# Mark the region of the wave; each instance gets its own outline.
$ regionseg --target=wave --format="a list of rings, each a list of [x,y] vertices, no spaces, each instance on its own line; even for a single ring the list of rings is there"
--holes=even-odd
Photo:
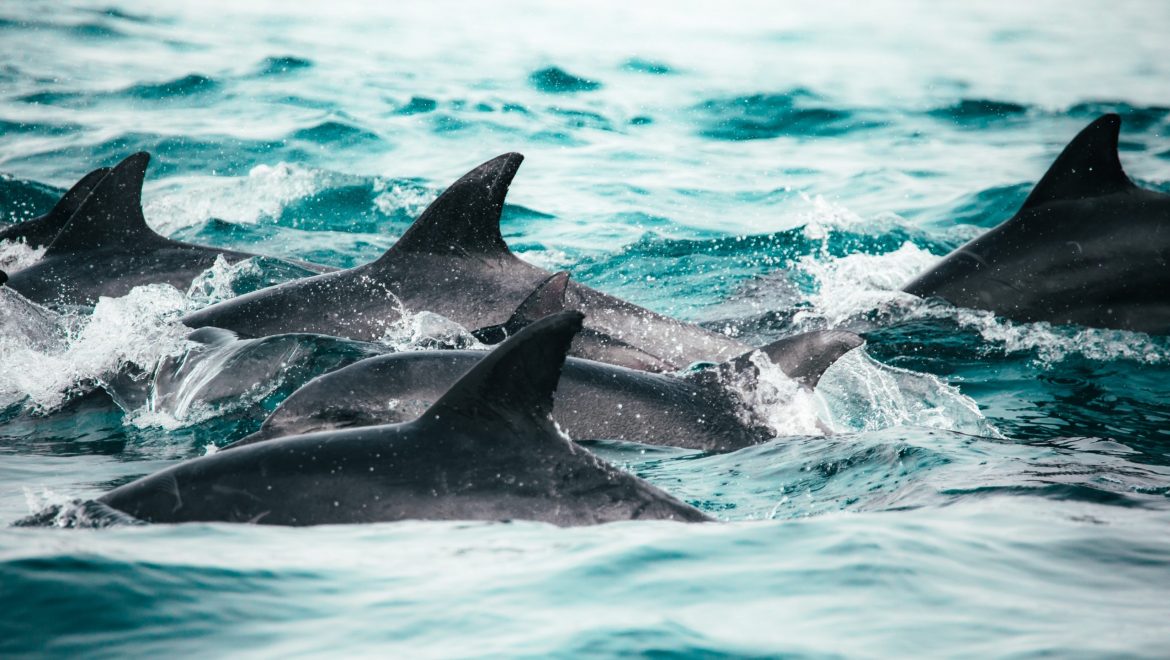
[[[157,83],[142,83],[131,86],[116,93],[117,96],[150,101],[158,101],[184,99],[194,96],[201,96],[222,89],[222,83],[208,76],[193,73],[182,77]]]
[[[931,116],[949,121],[957,125],[969,128],[985,128],[997,122],[1007,121],[1024,117],[1029,111],[1029,107],[1017,103],[984,99],[961,99],[952,105],[931,110],[927,114]]]
[[[592,91],[602,88],[602,84],[598,81],[574,75],[558,67],[553,66],[534,71],[529,77],[529,83],[537,90],[548,93],[568,93]]]
[[[299,129],[289,135],[289,139],[306,141],[333,148],[365,147],[371,143],[380,143],[384,142],[383,138],[372,132],[340,121],[327,121],[310,127]]]
[[[769,139],[779,137],[833,137],[884,126],[887,122],[870,112],[833,107],[824,99],[808,89],[797,88],[783,93],[760,93],[743,96],[717,98],[704,101],[693,109],[700,121],[700,135],[712,139],[734,141]]]
[[[257,66],[256,75],[260,77],[279,77],[314,67],[314,62],[307,58],[290,55],[282,56],[268,56]]]
[[[34,218],[50,211],[66,190],[35,181],[19,179],[11,176],[0,175],[0,207],[3,211],[3,220],[14,223]]]
[[[622,68],[631,72],[660,76],[671,75],[678,73],[675,69],[668,64],[662,61],[638,57],[628,58],[622,65]]]
[[[146,151],[153,155],[148,177],[157,178],[189,174],[238,176],[251,170],[257,161],[274,160],[296,161],[309,159],[308,151],[281,140],[259,140],[223,135],[207,135],[197,138],[189,136],[130,132],[95,143],[62,146],[19,156],[9,161],[17,164],[34,163],[46,161],[61,161],[82,164],[112,164],[137,151]]]

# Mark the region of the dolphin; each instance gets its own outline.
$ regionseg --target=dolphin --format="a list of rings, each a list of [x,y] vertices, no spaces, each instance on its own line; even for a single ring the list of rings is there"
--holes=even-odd
[[[570,356],[565,362],[552,416],[569,437],[579,440],[607,439],[727,453],[773,439],[777,434],[737,396],[724,377],[706,370],[678,377],[636,370]],[[372,357],[314,378],[285,399],[265,421],[258,431],[227,447],[234,448],[275,437],[350,427],[392,423],[412,419],[439,398],[450,385],[490,354],[472,350],[412,351]]]
[[[216,418],[244,418],[267,414],[272,401],[279,401],[315,376],[385,352],[384,347],[327,336],[298,334],[277,335],[256,339],[239,339],[228,331],[215,328],[203,328],[192,332],[187,337],[189,344],[183,352],[165,357],[149,372],[127,369],[103,382],[103,387],[119,407],[127,411],[146,410],[186,421],[214,410]]]
[[[642,371],[588,359],[568,357],[563,367],[552,416],[559,426],[577,440],[607,439],[687,448],[715,452],[732,451],[772,439],[776,432],[735,394],[738,387],[753,387],[760,375],[751,352],[721,364],[676,376]],[[434,350],[404,352],[367,358],[311,380],[289,396],[270,414],[258,431],[228,446],[234,448],[274,437],[340,428],[401,422],[413,419],[488,354],[474,350]],[[780,340],[759,350],[804,388],[814,388],[821,374],[844,353],[864,343],[860,337],[847,331],[816,331]],[[472,332],[486,344],[502,342],[535,322],[530,315],[547,315],[564,311],[567,272],[553,275],[526,299],[506,323]],[[575,353],[588,353],[600,339],[579,331],[572,345]]]
[[[1090,123],[1065,148],[1013,217],[949,254],[935,266],[906,285],[903,290],[922,297],[939,297],[957,306],[989,310],[1002,317],[1025,322],[1041,321],[1160,334],[1170,333],[1170,195],[1137,187],[1123,171],[1117,151],[1121,120],[1117,114],[1107,114]]]
[[[570,275],[567,271],[560,271],[547,277],[517,308],[505,323],[482,327],[472,331],[472,335],[482,343],[488,345],[497,344],[520,329],[545,316],[572,308],[568,302]],[[572,356],[653,372],[672,372],[677,370],[673,365],[603,330],[586,326],[578,333],[573,342],[571,352]]]
[[[757,375],[753,355],[759,351],[789,377],[808,389],[814,388],[825,370],[848,351],[863,344],[864,340],[857,333],[841,330],[809,331],[783,338],[757,349],[750,348],[717,368],[727,375],[751,372],[751,377]],[[544,316],[571,309],[568,297],[569,272],[561,271],[548,277],[525,299],[505,323],[472,330],[472,335],[484,344],[493,345]],[[649,371],[659,371],[639,362],[640,351],[619,339],[585,326],[574,339],[571,352],[573,356],[616,365],[634,363],[633,368]]]
[[[99,296],[121,297],[137,286],[152,283],[167,283],[186,291],[195,277],[210,268],[220,256],[232,263],[257,256],[249,253],[201,246],[170,240],[154,232],[147,225],[141,208],[141,193],[150,154],[140,152],[126,158],[98,182],[49,245],[40,261],[22,270],[9,274],[7,285],[33,302],[49,306],[93,306]],[[296,262],[298,268],[320,273],[325,268]]]
[[[109,168],[99,168],[86,175],[68,190],[48,213],[32,219],[7,227],[0,231],[0,241],[20,241],[34,248],[48,246],[96,186],[109,172]]]
[[[512,310],[551,274],[514,256],[503,239],[499,224],[507,190],[524,157],[510,152],[479,165],[445,190],[381,258],[359,267],[291,282],[246,294],[188,314],[183,322],[192,327],[217,326],[247,337],[293,332],[332,334],[360,340],[375,340],[384,335],[386,326],[401,316],[404,310],[434,312],[472,329],[505,324],[507,310]],[[566,287],[569,307],[586,313],[588,331],[621,343],[621,350],[605,358],[623,366],[662,372],[680,370],[700,361],[721,362],[748,351],[752,347],[696,325],[675,320],[571,281]]]
[[[145,522],[165,523],[218,521],[297,526],[338,523],[366,523],[405,520],[532,520],[567,526],[636,519],[707,521],[707,516],[636,477],[611,466],[560,434],[552,421],[553,395],[568,347],[583,318],[580,313],[564,312],[533,324],[505,341],[462,377],[416,420],[405,423],[285,437],[189,460],[117,488],[97,498],[98,504]]]

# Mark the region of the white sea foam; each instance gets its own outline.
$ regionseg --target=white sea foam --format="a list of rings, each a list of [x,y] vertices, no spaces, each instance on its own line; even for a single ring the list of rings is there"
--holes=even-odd
[[[826,429],[828,419],[824,414],[824,403],[819,394],[809,391],[787,375],[761,352],[755,351],[749,358],[755,370],[747,370],[729,375],[724,385],[736,394],[746,406],[746,417],[743,421],[748,425],[762,419],[778,436],[801,435],[819,435]]]
[[[91,387],[130,369],[150,371],[161,357],[183,350],[187,330],[176,321],[189,307],[184,295],[169,285],[158,284],[138,287],[122,298],[100,298],[91,316],[69,316],[60,318],[61,341],[44,346],[18,341],[0,340],[0,369],[6,376],[0,383],[0,406],[24,401],[35,410],[50,410],[61,405],[78,389]]]
[[[24,347],[44,351],[58,346],[65,340],[65,329],[60,315],[30,301],[11,289],[0,287],[0,356],[16,347]]]
[[[187,293],[188,297],[194,302],[201,305],[208,305],[237,296],[241,293],[236,287],[241,278],[262,276],[262,270],[255,259],[247,259],[234,263],[229,263],[222,255],[218,255],[212,266],[193,279]]]
[[[824,373],[817,387],[817,392],[824,400],[826,413],[832,429],[846,431],[873,431],[900,426],[915,426],[973,434],[988,437],[1002,437],[993,425],[983,416],[974,400],[934,376],[888,366],[874,360],[862,349],[856,349],[845,354]]]
[[[559,271],[569,269],[576,261],[563,251],[555,249],[545,249],[541,250],[526,250],[513,253],[525,262],[550,271]]]
[[[812,209],[797,216],[802,223],[805,236],[811,240],[822,241],[827,240],[830,229],[845,229],[855,227],[864,223],[864,218],[841,204],[830,202],[820,195],[810,196],[805,193],[800,193],[801,199],[809,205]]]
[[[285,208],[294,203],[333,188],[368,184],[372,186],[374,208],[387,216],[400,210],[414,218],[437,196],[434,191],[381,177],[369,178],[282,162],[273,165],[258,165],[252,168],[246,177],[231,178],[221,177],[182,181],[181,185],[147,198],[144,211],[152,226],[161,233],[169,234],[186,227],[199,225],[211,217],[228,219],[235,223],[253,224],[281,216]]]
[[[1043,322],[1033,323],[1015,322],[998,317],[989,311],[960,308],[935,301],[926,301],[899,290],[904,284],[933,265],[938,257],[908,241],[895,251],[877,255],[857,253],[841,257],[807,256],[798,261],[798,269],[812,278],[815,290],[805,297],[812,307],[799,311],[793,318],[800,327],[839,326],[859,317],[878,318],[885,324],[918,319],[952,320],[961,327],[975,331],[994,349],[1007,353],[1034,352],[1039,363],[1045,367],[1074,355],[1102,361],[1123,359],[1152,364],[1170,362],[1170,347],[1164,341],[1145,334],[1107,329],[1062,327]]]
[[[46,251],[46,247],[35,248],[30,246],[22,240],[16,241],[6,240],[0,242],[0,270],[12,273],[28,267],[40,260]]]
[[[429,350],[438,349],[470,349],[483,350],[488,349],[463,326],[441,315],[426,311],[410,313],[403,310],[402,316],[397,320],[388,324],[386,330],[380,342],[397,351]]]
[[[798,268],[814,278],[816,290],[806,298],[812,305],[812,309],[799,311],[795,317],[796,323],[806,323],[814,319],[824,321],[830,326],[836,326],[852,318],[876,312],[885,315],[893,315],[918,305],[921,299],[899,290],[905,283],[937,261],[937,256],[907,241],[896,251],[878,255],[859,253],[836,258],[806,256],[799,261]]]
[[[374,191],[376,195],[373,201],[374,205],[382,214],[389,215],[401,211],[412,217],[416,217],[437,197],[437,193],[429,189],[423,189],[413,186],[407,186],[395,181],[379,177],[374,180]]]
[[[252,169],[246,178],[204,178],[184,181],[175,190],[148,196],[144,204],[144,213],[156,231],[168,235],[182,228],[197,225],[212,217],[218,217],[241,223],[255,223],[265,218],[278,217],[286,206],[296,200],[313,195],[329,185],[327,174],[321,171],[281,162],[273,166],[259,165]]]
[[[1094,328],[1055,327],[1048,323],[1017,323],[997,317],[989,311],[934,306],[922,309],[919,314],[952,316],[962,327],[978,331],[983,340],[999,347],[1004,353],[1035,352],[1037,361],[1044,367],[1076,354],[1097,361],[1130,360],[1150,364],[1162,364],[1170,362],[1170,348],[1165,341],[1146,334],[1117,330]]]

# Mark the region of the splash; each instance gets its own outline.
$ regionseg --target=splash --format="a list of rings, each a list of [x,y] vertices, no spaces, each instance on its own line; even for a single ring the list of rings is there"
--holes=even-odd
[[[423,189],[413,185],[406,185],[402,182],[385,179],[380,177],[374,180],[373,190],[375,194],[373,205],[380,213],[386,216],[392,216],[396,214],[404,214],[410,217],[417,217],[438,196],[433,190]]]
[[[396,351],[433,350],[440,349],[463,349],[484,350],[488,349],[465,328],[459,324],[438,314],[425,311],[413,314],[402,310],[401,317],[388,325],[381,342]]]
[[[335,229],[338,222],[347,222],[350,231],[375,231],[378,219],[408,220],[418,215],[436,196],[438,192],[411,180],[402,180],[383,177],[367,177],[281,162],[274,165],[255,165],[245,177],[233,178],[217,177],[186,180],[174,190],[154,197],[146,203],[145,213],[157,230],[168,235],[185,228],[199,226],[210,218],[225,218],[234,223],[248,225],[275,223],[304,230]]]
[[[266,218],[278,218],[285,207],[295,201],[315,194],[330,185],[330,173],[281,162],[275,165],[257,165],[250,170],[247,177],[230,179],[218,178],[187,181],[179,190],[161,195],[147,201],[144,206],[144,213],[159,232],[168,235],[180,229],[198,225],[212,217],[230,218],[234,222],[254,224]]]
[[[989,311],[939,306],[923,309],[923,316],[939,314],[953,317],[961,327],[977,331],[984,341],[999,347],[1005,353],[1034,352],[1038,366],[1047,368],[1072,356],[1078,356],[1097,361],[1127,360],[1148,364],[1170,364],[1170,347],[1164,339],[1155,338],[1145,334],[1120,330],[1053,326],[1047,322],[1019,323],[997,317]]]
[[[564,251],[553,248],[545,248],[542,249],[518,250],[513,253],[525,262],[550,271],[558,271],[567,269],[575,264],[575,260]]]
[[[67,499],[48,491],[37,497],[26,488],[25,492],[32,514],[12,524],[17,527],[53,527],[75,529],[100,529],[114,526],[131,525],[144,525],[145,522],[95,500]],[[43,503],[39,506],[34,505],[38,499]]]
[[[64,339],[65,334],[60,315],[30,301],[11,289],[0,287],[0,356],[17,347],[27,347],[43,351],[59,346]]]
[[[803,232],[808,240],[827,242],[831,229],[843,230],[855,229],[864,223],[864,218],[844,205],[828,201],[821,195],[811,196],[805,193],[801,193],[800,198],[813,208],[799,216],[803,223]]]
[[[813,325],[821,321],[831,327],[840,325],[848,320],[864,316],[886,318],[902,316],[910,309],[920,304],[920,299],[899,289],[938,259],[935,255],[907,241],[895,251],[877,255],[860,253],[837,258],[805,256],[798,261],[797,268],[815,281],[815,291],[806,297],[812,309],[799,311],[794,318],[797,323]]]
[[[1003,436],[982,414],[974,400],[934,376],[888,366],[874,360],[863,349],[849,352],[826,370],[817,387],[817,391],[824,399],[828,418],[834,429],[860,432],[875,431],[902,426],[911,426],[973,434],[978,436],[998,438]]]
[[[886,325],[924,319],[952,321],[961,328],[977,332],[988,346],[985,350],[1012,353],[1034,353],[1038,366],[1047,368],[1074,355],[1097,361],[1128,360],[1148,364],[1170,364],[1170,347],[1164,340],[1140,333],[1109,329],[1057,326],[1044,322],[1029,323],[1008,321],[989,311],[961,308],[936,301],[927,301],[902,291],[900,287],[936,262],[938,257],[908,240],[896,250],[880,254],[858,253],[835,258],[825,254],[804,256],[797,261],[797,271],[812,281],[812,292],[804,296],[809,306],[796,312],[792,320],[797,327],[809,328],[842,326],[860,320]],[[830,225],[851,221],[847,211],[826,206],[816,217],[827,218]],[[810,222],[805,232],[820,235]]]
[[[243,291],[237,291],[236,286],[241,279],[250,277],[254,278],[262,276],[261,270],[255,259],[247,259],[230,265],[223,255],[218,255],[213,265],[194,279],[189,288],[187,294],[192,301],[204,305],[210,305],[240,295]]]
[[[116,387],[125,384],[124,380],[108,388],[120,406],[130,414],[127,422],[138,428],[156,427],[170,430],[199,424],[214,419],[235,419],[266,416],[276,403],[317,375],[340,368],[364,358],[383,353],[384,349],[371,344],[321,335],[294,333],[270,336],[257,339],[240,339],[225,331],[218,331],[213,335],[199,331],[191,337],[191,346],[180,355],[166,357],[156,366],[146,387]]]
[[[90,317],[68,316],[60,318],[61,340],[46,346],[9,341],[0,341],[0,370],[7,375],[0,384],[0,404],[9,405],[22,402],[35,411],[47,412],[60,406],[72,397],[120,374],[152,370],[160,358],[182,350],[188,330],[178,323],[179,318],[188,308],[188,301],[182,293],[168,285],[156,284],[138,287],[122,298],[100,298]]]
[[[30,246],[22,240],[18,241],[0,241],[0,270],[12,273],[28,267],[40,261],[48,246],[36,248]]]
[[[744,407],[741,413],[741,420],[745,426],[753,426],[762,421],[779,437],[801,435],[818,435],[829,429],[825,423],[824,404],[819,395],[806,389],[787,375],[761,352],[755,351],[748,357],[753,368],[733,372],[725,371],[722,375],[722,384],[739,398]]]

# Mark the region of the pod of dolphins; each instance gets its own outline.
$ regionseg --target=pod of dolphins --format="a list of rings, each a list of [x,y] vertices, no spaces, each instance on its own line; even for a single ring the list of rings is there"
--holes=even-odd
[[[384,255],[370,263],[341,271],[304,262],[288,262],[314,274],[205,307],[182,318],[193,342],[206,345],[241,338],[254,348],[308,336],[372,342],[410,310],[435,312],[471,330],[491,351],[433,350],[354,357],[348,365],[323,374],[286,397],[257,431],[207,456],[191,459],[80,504],[91,518],[126,523],[212,521],[300,525],[404,520],[533,520],[572,526],[633,519],[710,520],[706,515],[646,482],[613,467],[570,439],[614,439],[723,453],[769,440],[773,431],[744,407],[724,383],[751,381],[769,361],[805,388],[814,388],[823,371],[864,340],[847,330],[810,331],[757,348],[693,324],[669,318],[522,261],[510,251],[499,229],[505,196],[523,158],[511,152],[474,168],[444,191]],[[1071,141],[1012,218],[956,250],[905,286],[904,292],[992,312],[1005,318],[1168,334],[1170,325],[1170,196],[1137,187],[1121,168],[1117,149],[1121,119],[1110,113],[1091,123]],[[39,261],[0,280],[30,302],[50,308],[91,307],[101,296],[121,297],[140,284],[167,283],[183,290],[220,258],[235,262],[258,255],[173,241],[149,229],[140,199],[150,156],[139,153],[82,177],[48,214],[0,231],[0,239],[46,248]],[[51,524],[63,511],[51,507],[16,524]]]

